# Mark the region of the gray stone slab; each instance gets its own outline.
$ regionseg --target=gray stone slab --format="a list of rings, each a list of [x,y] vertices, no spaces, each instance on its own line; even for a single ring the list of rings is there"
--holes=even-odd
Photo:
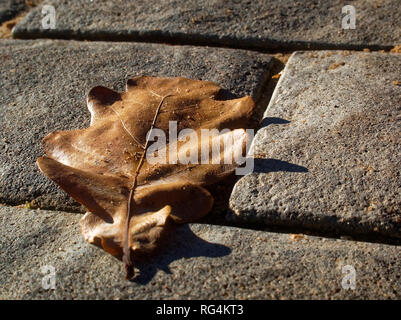
[[[11,19],[17,15],[20,12],[24,10],[26,6],[25,4],[25,0],[1,0],[0,3],[0,23]]]
[[[75,1],[59,0],[44,1],[55,7],[57,20],[55,29],[43,29],[41,22],[43,17],[39,7],[31,12],[14,30],[14,36],[18,38],[40,38],[47,37],[101,40],[125,40],[195,44],[202,44],[245,48],[264,49],[348,48],[390,48],[401,41],[401,12],[399,8],[399,0],[361,0],[344,2],[334,0],[317,2],[313,0],[302,1],[282,0],[257,1],[235,0],[174,0],[160,1],[156,0],[128,1],[108,0],[96,1],[96,5],[90,0]],[[341,22],[343,17],[342,8],[345,4],[353,5],[356,10],[356,29],[343,30]]]
[[[218,226],[194,224],[181,226],[168,238],[158,254],[147,262],[139,265],[138,278],[133,282],[124,280],[124,271],[122,263],[99,249],[84,242],[78,227],[79,215],[68,213],[19,209],[0,206],[0,271],[0,299],[279,299],[354,299],[358,298],[383,299],[401,297],[401,285],[399,280],[401,268],[400,256],[401,247],[387,245],[337,240],[306,236],[298,236]],[[56,289],[46,291],[42,286],[42,279],[49,273],[42,273],[43,266],[53,266],[56,273]],[[350,271],[343,272],[343,267],[348,265],[355,269],[355,290],[342,288],[343,279]]]
[[[61,41],[42,40],[38,41],[28,41],[15,40],[0,42],[0,59],[2,63],[0,74],[0,203],[18,204],[33,200],[42,208],[54,208],[64,210],[78,210],[79,207],[54,184],[40,173],[35,164],[36,158],[43,155],[41,140],[47,134],[56,130],[71,130],[89,126],[90,115],[86,105],[86,95],[93,86],[102,85],[120,91],[124,91],[126,79],[143,74],[154,76],[178,76],[213,81],[237,95],[252,95],[255,100],[259,100],[261,89],[267,80],[272,60],[268,55],[241,50],[183,46],[171,46],[152,44]]]
[[[263,127],[258,132],[253,142],[255,157],[255,172],[237,181],[230,199],[231,212],[227,218],[239,221],[255,222],[259,224],[298,227],[310,230],[327,231],[339,233],[380,235],[401,238],[401,88],[398,84],[401,73],[401,55],[395,54],[331,51],[315,52],[296,52],[290,57],[264,116]]]

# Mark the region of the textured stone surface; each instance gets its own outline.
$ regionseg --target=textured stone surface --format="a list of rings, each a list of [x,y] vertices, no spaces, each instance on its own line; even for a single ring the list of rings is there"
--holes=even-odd
[[[21,41],[16,40],[0,42],[0,59],[2,63],[0,74],[0,203],[17,204],[35,199],[36,204],[43,208],[56,208],[66,210],[75,210],[79,207],[54,184],[40,173],[35,164],[36,159],[43,154],[41,140],[47,134],[56,130],[71,130],[89,126],[90,115],[86,105],[86,95],[93,86],[102,85],[122,92],[127,78],[143,74],[154,76],[178,76],[213,81],[237,95],[251,95],[257,100],[267,77],[272,60],[268,55],[241,50],[183,46],[179,47],[150,44],[106,43],[96,43],[42,40],[38,41]]]
[[[0,3],[0,23],[1,23],[10,19],[17,15],[19,12],[25,9],[25,0],[1,0]]]
[[[125,281],[122,263],[97,248],[84,243],[78,225],[79,216],[75,214],[0,207],[0,218],[2,227],[0,231],[0,299],[96,299],[253,299],[340,299],[362,298],[379,299],[401,297],[400,274],[401,270],[400,247],[376,244],[291,235],[198,224],[180,226],[170,237],[160,252],[146,263],[139,265],[140,273],[134,282]],[[42,273],[43,266],[54,266],[56,273],[56,290],[46,290],[42,288],[42,278],[48,273]],[[345,265],[354,266],[356,273],[356,290],[346,290],[342,288],[343,277],[348,274],[341,271]]]
[[[289,49],[298,48],[341,48],[390,47],[401,42],[401,12],[399,8],[399,0],[391,0],[323,1],[310,0],[304,1],[282,0],[257,1],[235,0],[170,0],[166,1],[148,0],[122,1],[96,0],[96,7],[91,0],[74,1],[64,0],[44,1],[55,6],[57,17],[56,29],[43,29],[41,23],[43,17],[39,8],[32,11],[14,30],[14,36],[22,38],[50,37],[84,39],[95,39],[176,42],[189,44],[226,45],[235,47],[264,49],[269,48]],[[356,7],[356,30],[343,30],[341,26],[342,7],[347,4]]]
[[[256,160],[255,172],[242,178],[235,186],[230,201],[233,212],[227,216],[237,220],[269,225],[294,226],[312,230],[351,233],[377,234],[401,238],[401,88],[399,84],[401,73],[401,54],[333,52],[316,52],[295,52],[289,60],[273,95],[263,121],[264,127],[258,131],[253,143]]]

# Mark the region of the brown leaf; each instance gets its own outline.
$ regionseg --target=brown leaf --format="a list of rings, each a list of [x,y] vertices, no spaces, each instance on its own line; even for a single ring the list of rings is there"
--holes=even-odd
[[[81,220],[81,229],[86,240],[101,247],[112,255],[124,260],[124,240],[128,244],[131,255],[148,253],[155,248],[158,240],[170,222],[183,223],[194,221],[209,213],[214,199],[204,187],[220,180],[231,173],[238,164],[223,163],[224,147],[217,155],[218,163],[212,162],[212,150],[209,150],[210,161],[201,165],[201,148],[214,139],[221,139],[223,133],[207,141],[191,139],[177,142],[178,158],[196,151],[198,163],[175,163],[153,164],[145,160],[139,163],[146,145],[147,133],[152,127],[152,122],[169,137],[169,121],[177,121],[177,133],[186,128],[193,129],[196,136],[201,137],[201,129],[231,129],[224,135],[234,140],[230,151],[243,152],[245,148],[246,132],[241,128],[245,127],[253,111],[254,103],[250,97],[226,100],[224,91],[215,83],[181,78],[162,78],[141,76],[128,81],[125,93],[119,93],[103,87],[95,87],[89,92],[87,102],[91,117],[90,128],[79,130],[53,132],[44,138],[43,143],[47,157],[40,157],[37,162],[42,172],[55,182],[71,196],[86,207],[88,211]],[[174,141],[168,141],[164,150],[169,161]],[[133,196],[129,205],[130,191]]]

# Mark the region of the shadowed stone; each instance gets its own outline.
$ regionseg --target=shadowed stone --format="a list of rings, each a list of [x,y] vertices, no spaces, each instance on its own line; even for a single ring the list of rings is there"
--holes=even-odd
[[[345,2],[335,0],[325,1],[308,0],[304,1],[282,0],[257,1],[235,0],[169,0],[165,1],[149,0],[121,1],[97,0],[95,6],[92,0],[73,1],[61,0],[52,0],[42,3],[54,5],[56,12],[56,25],[54,29],[43,29],[41,21],[43,17],[40,6],[32,11],[14,30],[14,36],[20,38],[39,38],[48,37],[77,39],[161,42],[192,44],[200,44],[260,49],[353,48],[388,48],[398,44],[401,38],[401,12],[399,8],[399,0],[361,0]],[[356,8],[356,29],[342,29],[342,19],[346,16],[342,12],[342,7],[347,4]]]
[[[0,203],[18,204],[33,200],[42,208],[57,208],[67,210],[78,210],[79,206],[67,196],[53,183],[39,172],[35,163],[36,159],[44,154],[41,144],[42,137],[55,130],[72,130],[89,126],[90,116],[86,103],[87,94],[91,88],[100,85],[119,91],[125,91],[125,81],[131,77],[141,75],[168,77],[180,76],[195,79],[214,81],[222,87],[239,96],[250,95],[257,101],[267,78],[272,59],[269,55],[240,50],[182,46],[178,47],[153,44],[103,43],[43,40],[39,41],[23,41],[16,40],[0,42],[0,59],[2,63],[0,74]]]
[[[335,52],[321,51],[317,52],[296,52],[291,56],[272,97],[264,116],[264,127],[259,130],[253,142],[255,157],[255,172],[240,179],[235,186],[230,201],[231,212],[226,218],[253,223],[302,228],[306,230],[328,231],[343,234],[379,234],[389,237],[401,237],[401,88],[400,84],[401,66],[401,54]]]
[[[2,0],[0,3],[0,23],[1,23],[8,20],[13,18],[14,17],[20,12],[25,9],[26,5],[25,4],[25,0]]]
[[[401,270],[400,247],[387,245],[337,240],[306,236],[272,233],[227,227],[195,224],[181,226],[168,238],[158,254],[150,258],[148,262],[137,264],[140,270],[134,282],[125,281],[122,263],[99,249],[84,242],[78,227],[79,215],[68,213],[30,210],[0,207],[0,218],[2,225],[0,232],[0,299],[7,299],[279,299],[399,299],[401,295],[399,276]],[[41,283],[49,284],[51,266],[56,274],[55,289],[46,290]],[[355,290],[343,289],[351,285],[344,276],[352,277],[352,269],[342,269],[350,265],[355,271]]]

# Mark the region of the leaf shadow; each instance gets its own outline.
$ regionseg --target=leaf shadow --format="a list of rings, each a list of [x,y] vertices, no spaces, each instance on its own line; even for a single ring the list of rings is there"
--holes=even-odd
[[[263,128],[269,125],[276,124],[287,124],[291,122],[289,121],[281,118],[275,117],[264,117],[260,124],[260,128]]]
[[[285,161],[280,160],[276,159],[266,158],[254,158],[254,166],[253,173],[262,173],[277,172],[281,171],[286,172],[294,172],[305,173],[310,171],[305,167]],[[264,117],[260,124],[260,129],[266,127],[270,125],[284,124],[288,124],[291,122],[283,118],[275,117]]]
[[[158,270],[161,270],[168,274],[172,274],[169,265],[175,260],[192,258],[197,257],[203,257],[216,258],[225,256],[231,254],[231,248],[221,244],[208,242],[198,237],[191,229],[188,224],[178,226],[174,225],[169,228],[170,229],[163,238],[163,242],[165,245],[160,247],[151,258],[145,259],[143,258],[135,262],[135,266],[140,272],[130,281],[144,285],[151,281]]]

